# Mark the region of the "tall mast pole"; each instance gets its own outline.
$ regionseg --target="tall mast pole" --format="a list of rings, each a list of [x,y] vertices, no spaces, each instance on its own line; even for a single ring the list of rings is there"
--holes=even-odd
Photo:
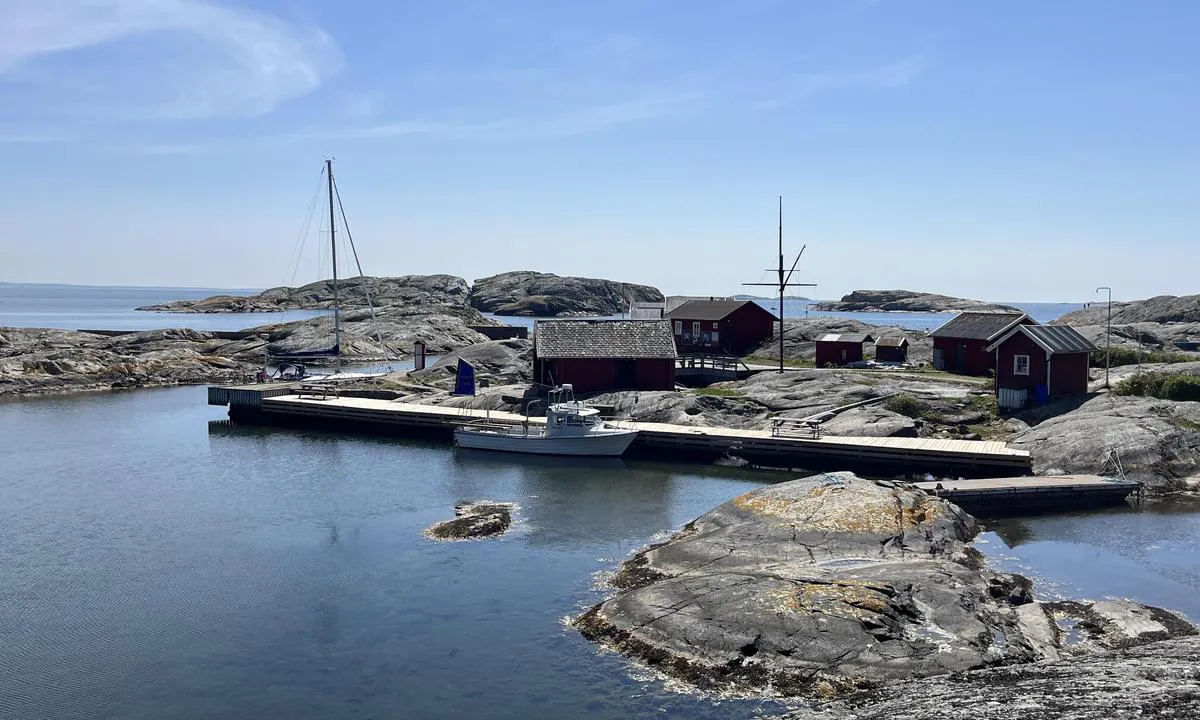
[[[783,238],[782,233],[783,229],[782,196],[779,196],[779,227],[778,232],[779,244],[778,267],[779,289],[779,348],[780,352],[779,361],[779,373],[784,373],[784,297],[786,282],[784,272]]]
[[[330,231],[332,266],[332,281],[334,301],[335,362],[335,373],[340,373],[341,364],[340,359],[341,352],[340,343],[340,302],[338,285],[337,268],[336,236],[334,206],[334,190],[332,164],[332,159],[326,159],[326,169],[328,188]]]

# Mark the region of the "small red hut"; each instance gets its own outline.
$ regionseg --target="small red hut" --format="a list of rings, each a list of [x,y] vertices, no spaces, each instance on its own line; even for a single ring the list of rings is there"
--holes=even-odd
[[[875,359],[879,362],[886,362],[903,363],[907,361],[907,355],[909,344],[907,338],[903,336],[880,336],[875,343]]]
[[[1083,394],[1088,390],[1090,352],[1098,351],[1094,345],[1071,326],[1018,325],[999,338],[988,347],[988,351],[993,353],[996,370],[995,389],[999,406],[1005,409],[1018,409],[1034,401],[1044,401],[1052,397]]]
[[[853,362],[859,362],[865,358],[864,347],[867,343],[871,343],[875,341],[869,334],[849,333],[842,334],[827,334],[818,339],[815,344],[816,348],[815,360],[817,367],[834,366],[843,366]]]
[[[534,381],[548,385],[572,384],[578,393],[622,389],[655,390],[674,390],[677,353],[668,320],[554,320],[537,322],[534,331]]]
[[[992,367],[993,357],[987,348],[990,344],[1016,326],[1023,324],[1037,325],[1036,321],[1022,313],[1000,312],[963,312],[930,333],[933,340],[933,364],[935,369],[969,375],[986,375]]]

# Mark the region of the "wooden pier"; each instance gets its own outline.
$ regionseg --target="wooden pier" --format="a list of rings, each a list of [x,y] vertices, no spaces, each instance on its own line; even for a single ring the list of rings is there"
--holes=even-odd
[[[979,515],[1005,515],[1083,509],[1123,505],[1131,495],[1141,500],[1142,486],[1138,482],[1092,475],[1062,475],[930,481],[914,483],[930,494],[947,499],[971,513]]]
[[[770,430],[754,430],[627,421],[616,421],[620,425],[640,430],[630,454],[704,462],[723,456],[739,457],[754,465],[786,469],[821,470],[852,470],[864,475],[941,474],[966,477],[1027,475],[1032,471],[1029,452],[1008,448],[1003,442],[886,437],[839,437],[784,433]],[[504,424],[520,424],[526,418],[514,413],[408,403],[399,401],[345,397],[297,396],[295,383],[272,384],[209,388],[209,405],[228,405],[233,421],[275,425],[306,426],[394,435],[426,434],[449,438],[455,425],[482,419]],[[531,424],[545,423],[543,418],[530,418]]]

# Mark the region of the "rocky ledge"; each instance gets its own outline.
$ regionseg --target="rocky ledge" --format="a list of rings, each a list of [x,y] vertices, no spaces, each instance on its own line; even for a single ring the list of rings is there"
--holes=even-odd
[[[469,302],[475,309],[500,315],[548,317],[566,315],[613,315],[627,311],[630,303],[634,301],[662,302],[664,295],[654,287],[593,278],[567,277],[530,271],[513,271],[476,280],[472,287]]]
[[[967,542],[978,532],[974,519],[952,504],[905,485],[864,480],[849,473],[833,473],[800,479],[743,494],[693,521],[667,541],[644,550],[625,563],[612,582],[620,593],[578,617],[573,624],[587,637],[701,689],[720,692],[780,694],[830,699],[904,680],[1071,656],[1197,633],[1189,623],[1171,612],[1126,601],[1045,603],[1033,600],[1030,581],[1021,576],[990,571]]]
[[[1020,311],[1010,306],[937,294],[903,290],[856,290],[842,297],[840,301],[819,303],[809,306],[813,310],[851,312],[959,312],[968,310],[999,311]]]
[[[1155,323],[1200,323],[1200,295],[1178,296],[1163,295],[1139,301],[1113,302],[1111,308],[1112,316],[1110,321],[1114,324],[1126,324],[1150,322]],[[1107,325],[1109,321],[1109,308],[1107,302],[1094,302],[1088,307],[1071,312],[1054,322],[1061,324],[1080,325]]]
[[[438,523],[425,530],[425,534],[433,539],[452,540],[476,539],[500,535],[507,531],[511,525],[513,504],[484,501],[479,502],[462,502],[455,506],[455,519]]]
[[[442,274],[432,275],[412,275],[396,277],[374,277],[366,276],[341,279],[337,284],[342,308],[366,307],[371,304],[377,307],[400,304],[409,305],[435,304],[446,305],[464,305],[470,288],[463,278]],[[299,287],[276,287],[255,295],[245,296],[220,295],[198,300],[183,300],[141,307],[136,310],[191,313],[229,313],[274,312],[296,309],[325,309],[334,307],[332,280],[322,280]]]

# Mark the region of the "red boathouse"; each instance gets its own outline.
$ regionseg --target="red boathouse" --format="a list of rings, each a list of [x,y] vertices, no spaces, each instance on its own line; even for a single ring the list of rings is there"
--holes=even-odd
[[[673,390],[675,385],[676,350],[669,323],[665,320],[555,320],[537,322],[534,331],[534,381],[548,385],[572,384],[577,392],[598,392],[622,389],[653,390]]]
[[[817,367],[834,366],[843,366],[853,362],[858,362],[864,360],[864,345],[875,341],[869,334],[845,333],[843,334],[827,334],[816,340],[815,345],[815,363]]]
[[[996,371],[995,388],[999,406],[1004,409],[1019,409],[1032,402],[1043,402],[1053,397],[1084,394],[1088,391],[1090,353],[1098,349],[1071,326],[1018,325],[992,343],[987,350],[994,354]]]
[[[993,366],[993,356],[987,349],[990,344],[1016,326],[1024,324],[1037,325],[1036,321],[1021,313],[964,312],[931,332],[933,343],[933,364],[936,369],[967,375],[986,375]]]
[[[666,312],[665,316],[671,323],[677,349],[682,354],[714,354],[741,355],[746,354],[773,336],[777,319],[772,313],[753,301],[719,300],[690,300]]]
[[[880,336],[875,343],[875,359],[879,362],[887,362],[902,363],[906,362],[909,345],[907,338],[903,336]]]

